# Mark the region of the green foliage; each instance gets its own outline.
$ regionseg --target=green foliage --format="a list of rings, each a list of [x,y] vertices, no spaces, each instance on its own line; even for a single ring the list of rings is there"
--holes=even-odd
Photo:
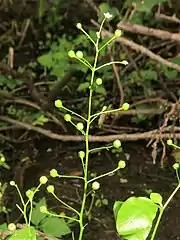
[[[14,89],[19,86],[20,86],[24,83],[23,80],[19,79],[15,79],[9,78],[0,74],[0,86],[3,87],[3,91],[9,91]]]
[[[11,240],[21,240],[19,239],[28,240],[36,240],[36,230],[32,227],[26,227],[28,228],[18,230],[8,239]]]
[[[115,202],[114,208],[114,212],[116,223],[116,227],[118,234],[124,238],[125,239],[141,240],[145,240],[149,234],[150,231],[152,226],[153,221],[156,216],[156,215],[158,209],[158,205],[157,205],[150,199],[143,197],[130,197],[129,199],[122,203],[123,202]]]
[[[51,235],[55,237],[61,237],[63,236],[71,233],[71,231],[64,219],[60,219],[56,217],[48,217],[44,219],[41,224],[40,229],[42,229],[42,231],[46,234]]]
[[[125,6],[127,7],[133,4],[136,4],[138,6],[137,11],[142,12],[149,12],[147,13],[151,12],[152,8],[156,5],[164,2],[167,2],[167,0],[154,0],[148,1],[150,0],[144,0],[142,3],[142,0],[126,0],[125,2]]]
[[[68,234],[72,232],[71,231],[68,225],[64,220],[65,219],[60,219],[56,217],[48,217],[50,216],[46,214],[41,212],[40,209],[42,206],[46,206],[46,202],[45,198],[42,198],[39,202],[35,203],[35,207],[33,208],[31,222],[35,225],[36,229],[38,229],[48,235],[50,235],[56,237],[60,237]]]

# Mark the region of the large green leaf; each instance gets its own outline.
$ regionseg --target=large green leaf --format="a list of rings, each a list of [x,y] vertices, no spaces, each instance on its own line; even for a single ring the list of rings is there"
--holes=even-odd
[[[45,214],[40,211],[40,207],[42,206],[46,206],[46,202],[45,198],[43,198],[37,203],[36,204],[34,210],[33,208],[31,221],[36,227],[46,216],[46,214]]]
[[[120,236],[123,236],[124,239],[132,240],[145,240],[149,234],[150,231],[152,226],[152,223],[156,215],[156,214],[158,207],[151,199],[143,197],[131,197],[125,201],[119,209],[117,216],[116,223],[116,227],[117,231]]]
[[[27,228],[18,230],[8,239],[10,240],[36,240],[36,232],[34,228],[32,227],[27,227]]]
[[[41,224],[41,228],[45,234],[51,235],[55,237],[60,237],[64,235],[70,234],[71,232],[70,228],[69,227],[65,221],[63,221],[65,220],[60,218],[54,217],[50,217],[46,218]]]

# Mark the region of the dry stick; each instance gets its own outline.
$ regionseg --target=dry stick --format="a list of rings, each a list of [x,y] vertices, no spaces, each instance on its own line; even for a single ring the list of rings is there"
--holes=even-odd
[[[4,93],[0,93],[0,97],[2,95],[4,97],[10,98],[6,100],[4,100],[3,104],[9,103],[11,102],[21,104],[28,106],[29,106],[38,110],[42,110],[40,106],[37,104],[28,100],[21,98],[14,97],[11,95]],[[57,117],[50,113],[51,112],[46,111],[45,114],[49,118],[56,124],[61,127],[64,131],[65,132],[67,132],[66,126],[64,125],[62,121],[60,121]]]
[[[146,35],[147,36],[151,36],[165,40],[173,40],[179,42],[180,42],[180,33],[173,33],[166,31],[158,29],[151,28],[135,24],[119,23],[116,26],[122,30],[132,32],[138,34]]]
[[[40,127],[33,126],[27,123],[24,123],[20,121],[12,119],[8,117],[0,116],[0,120],[19,126],[20,129],[26,129],[30,131],[35,131],[42,134],[43,135],[49,137],[49,138],[64,141],[73,141],[77,142],[80,141],[84,141],[84,137],[82,136],[57,134],[49,130],[44,129]],[[142,133],[130,134],[121,134],[102,136],[95,136],[89,135],[89,141],[92,142],[111,142],[117,139],[125,141],[133,141],[142,140],[157,139],[159,136],[158,129],[154,130]],[[161,134],[161,138],[168,139],[172,137],[172,133],[163,133]],[[174,133],[173,135],[176,139],[180,139],[180,133]],[[165,130],[168,131],[173,127],[170,126],[166,128],[165,127],[164,131],[165,132]],[[175,127],[175,130],[180,131],[180,127]]]
[[[180,71],[180,66],[177,64],[175,64],[167,60],[166,60],[160,56],[155,54],[149,50],[145,47],[127,39],[123,37],[121,37],[116,39],[115,40],[115,41],[130,47],[132,49],[136,51],[136,52],[140,52],[146,55],[152,59],[156,61],[162,63],[160,64],[165,65],[178,71]],[[113,34],[108,31],[104,29],[102,29],[102,34],[105,38],[107,36],[111,38],[112,36],[113,38]],[[99,25],[96,21],[92,20],[91,21],[92,23],[98,27],[99,27]]]
[[[113,69],[117,84],[119,90],[120,100],[119,106],[123,106],[122,105],[124,101],[124,92],[121,82],[118,72],[118,67],[114,64],[112,64]],[[111,48],[109,46],[108,48],[109,53],[110,57],[110,59],[113,63],[114,59],[111,52]]]
[[[155,15],[155,18],[159,20],[165,20],[173,22],[180,24],[180,19],[176,17],[176,15],[175,14],[171,16],[166,16],[168,15],[162,14],[157,12]]]

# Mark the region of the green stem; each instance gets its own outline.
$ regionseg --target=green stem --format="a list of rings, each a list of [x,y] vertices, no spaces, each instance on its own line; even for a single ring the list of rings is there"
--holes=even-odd
[[[86,200],[87,196],[88,184],[88,170],[89,152],[89,136],[90,124],[92,105],[92,98],[93,92],[92,88],[95,72],[96,67],[98,58],[98,50],[99,38],[97,38],[97,41],[95,46],[96,48],[96,53],[94,63],[92,70],[91,79],[91,84],[89,96],[88,111],[87,123],[85,136],[86,152],[85,162],[84,171],[84,189],[83,196],[80,213],[79,224],[80,227],[79,240],[82,240],[83,236],[84,228],[85,228],[84,223],[84,215]]]
[[[55,198],[62,204],[72,211],[76,213],[78,216],[79,214],[79,212],[75,209],[63,201],[57,197],[55,193],[52,193],[52,194],[54,197]]]
[[[162,216],[165,209],[172,199],[176,193],[179,189],[180,188],[180,184],[179,183],[168,199],[165,203],[163,207],[160,208],[160,212],[154,228],[153,232],[151,236],[151,239],[149,240],[154,240],[155,236],[156,233],[160,222]]]
[[[118,170],[119,170],[119,167],[117,167],[117,168],[113,170],[101,175],[89,180],[88,183],[88,184],[96,180],[109,175],[112,174]]]
[[[94,148],[89,150],[89,153],[95,152],[101,150],[105,150],[103,149],[108,150],[111,148],[113,148],[113,146],[103,146],[105,147],[100,147]]]
[[[109,62],[100,66],[95,69],[96,71],[106,66],[108,66],[114,64],[124,64],[123,61],[111,61],[113,62]]]

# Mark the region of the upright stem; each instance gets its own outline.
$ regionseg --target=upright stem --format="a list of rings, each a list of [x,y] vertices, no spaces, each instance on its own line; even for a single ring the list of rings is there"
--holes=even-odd
[[[86,200],[87,196],[88,184],[88,170],[89,152],[89,133],[91,121],[90,123],[91,116],[92,104],[92,99],[93,91],[92,87],[95,74],[95,71],[97,63],[99,51],[98,52],[98,47],[99,39],[97,39],[96,46],[96,53],[93,67],[92,69],[90,91],[89,96],[88,111],[87,124],[85,136],[86,154],[85,160],[84,175],[84,189],[82,202],[81,207],[79,222],[80,227],[79,240],[82,240],[84,229],[84,215]]]
[[[159,224],[162,216],[165,209],[172,199],[176,193],[179,189],[180,188],[180,184],[178,184],[174,191],[173,191],[171,195],[165,203],[163,207],[161,207],[160,212],[155,225],[153,232],[151,236],[151,239],[149,240],[154,240]]]

